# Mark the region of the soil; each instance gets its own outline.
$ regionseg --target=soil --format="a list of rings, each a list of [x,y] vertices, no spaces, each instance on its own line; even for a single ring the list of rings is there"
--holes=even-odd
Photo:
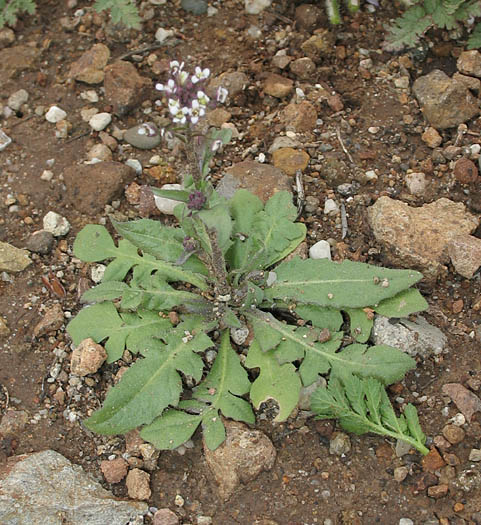
[[[61,175],[66,168],[85,161],[86,153],[99,139],[81,119],[79,110],[87,105],[78,94],[93,87],[67,80],[68,66],[96,42],[104,42],[111,50],[111,60],[154,43],[157,27],[174,28],[177,43],[128,57],[143,75],[158,81],[146,58],[154,52],[158,59],[184,59],[188,70],[201,63],[216,75],[226,71],[244,71],[252,84],[235,102],[231,121],[243,135],[219,157],[214,173],[219,176],[224,168],[242,160],[244,151],[256,144],[258,152],[266,151],[282,127],[274,115],[288,103],[265,94],[259,81],[263,72],[279,72],[270,62],[284,37],[288,56],[303,57],[300,46],[310,35],[295,25],[295,2],[279,1],[258,16],[245,15],[241,1],[212,2],[219,10],[213,17],[188,15],[175,1],[155,8],[155,17],[144,23],[142,31],[128,31],[126,40],[107,36],[108,16],[95,14],[89,2],[38,1],[37,15],[20,19],[15,27],[15,45],[22,43],[42,50],[34,68],[3,84],[0,96],[3,104],[10,94],[23,87],[30,95],[25,109],[0,121],[3,129],[14,141],[1,155],[0,240],[22,248],[31,233],[42,228],[42,218],[51,209],[67,218],[73,227],[48,255],[32,255],[34,264],[0,282],[0,314],[6,321],[11,334],[0,340],[0,408],[8,406],[28,411],[30,422],[11,439],[1,441],[1,461],[10,455],[53,448],[103,481],[99,461],[124,450],[123,437],[108,438],[91,434],[79,422],[102,398],[119,364],[107,365],[74,395],[61,404],[52,396],[60,383],[68,391],[69,358],[62,362],[63,373],[53,383],[48,381],[58,348],[70,351],[68,334],[62,329],[37,339],[31,335],[46,308],[60,302],[66,317],[80,310],[77,291],[79,278],[87,275],[87,266],[72,261],[72,244],[78,231],[87,223],[98,223],[106,214],[82,216],[70,204]],[[270,437],[279,453],[274,468],[241,487],[227,503],[218,498],[215,482],[203,459],[201,436],[195,434],[194,447],[181,455],[175,451],[161,453],[157,468],[152,475],[152,506],[173,508],[184,523],[195,523],[198,515],[211,516],[214,524],[397,524],[403,516],[417,523],[480,523],[481,493],[460,491],[453,482],[447,495],[439,499],[429,498],[422,484],[423,471],[418,454],[396,458],[392,443],[375,436],[351,436],[352,450],[344,457],[329,455],[329,436],[335,426],[297,416],[280,425],[259,417],[257,426]],[[324,14],[317,27],[330,29],[336,43],[310,78],[295,85],[306,90],[320,81],[339,94],[345,109],[336,111],[324,103],[319,114],[321,132],[331,131],[329,157],[347,164],[343,180],[330,180],[316,167],[317,143],[305,148],[313,159],[304,174],[306,195],[320,198],[321,209],[301,216],[308,227],[308,244],[330,237],[338,241],[333,254],[380,265],[389,264],[366,223],[366,206],[385,194],[417,206],[444,197],[465,203],[471,212],[479,186],[469,191],[454,181],[448,165],[436,165],[426,192],[420,197],[409,194],[403,179],[407,168],[422,172],[433,153],[420,138],[426,124],[413,96],[396,89],[387,73],[399,74],[401,57],[382,52],[383,28],[397,13],[391,4],[371,14],[366,11],[345,19],[343,27],[331,29]],[[471,309],[481,295],[479,275],[470,281],[461,277],[450,266],[448,275],[436,282],[422,282],[420,288],[430,305],[426,318],[449,337],[449,353],[419,362],[416,372],[409,373],[395,394],[417,404],[423,430],[434,438],[458,411],[440,391],[444,383],[462,383],[481,376],[479,328],[479,312]],[[322,204],[339,183],[351,181],[355,171],[376,170],[378,180],[361,182],[358,204],[346,201],[350,229],[343,241],[337,220],[323,216]],[[443,32],[429,34],[426,57],[411,56],[411,80],[437,67],[451,74],[463,43],[452,43]],[[474,464],[467,460],[471,449],[480,447],[480,413],[465,427],[466,439],[449,449],[459,458],[459,465],[440,471],[447,483]],[[34,113],[36,106],[61,105],[73,126],[68,139],[56,139],[53,125]],[[128,154],[146,164],[154,152],[166,156],[180,182],[183,158],[161,147],[154,151],[129,150]],[[113,121],[124,130],[145,120],[145,106]],[[42,279],[52,271],[67,291],[64,297],[53,295]],[[86,10],[80,26],[68,31],[59,22],[80,8]],[[465,136],[464,145],[480,142],[481,119],[467,123],[472,133]],[[383,76],[359,68],[359,61],[366,56],[367,49],[375,67],[387,72]],[[118,213],[136,217],[137,212],[123,195],[118,204]],[[409,475],[402,483],[395,480],[392,471],[401,464],[409,467]],[[54,159],[52,182],[40,180],[49,159]],[[253,24],[262,29],[260,41],[249,38],[245,31]],[[345,148],[353,157],[355,169],[345,154],[334,130],[340,128]],[[125,483],[108,486],[117,496],[126,497]],[[145,173],[135,179],[138,184],[160,184]],[[454,138],[456,128],[443,132],[444,141]],[[186,500],[182,508],[173,505],[178,493]],[[17,208],[10,208],[7,195],[15,196]],[[368,128],[377,126],[383,131],[373,135]],[[68,420],[68,410],[79,416]],[[109,111],[100,102],[95,107]],[[117,152],[113,158],[127,158]]]

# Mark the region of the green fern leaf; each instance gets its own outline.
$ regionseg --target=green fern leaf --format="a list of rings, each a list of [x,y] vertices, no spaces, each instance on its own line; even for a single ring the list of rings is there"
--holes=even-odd
[[[432,20],[423,7],[419,5],[415,5],[408,9],[402,16],[395,20],[393,25],[387,28],[388,32],[384,46],[387,51],[399,51],[406,47],[414,47],[417,43],[422,35],[427,31],[432,24]]]
[[[95,9],[100,12],[104,10],[110,10],[112,20],[115,24],[120,23],[130,28],[140,29],[141,25],[141,19],[139,15],[135,0],[97,0],[94,5]]]

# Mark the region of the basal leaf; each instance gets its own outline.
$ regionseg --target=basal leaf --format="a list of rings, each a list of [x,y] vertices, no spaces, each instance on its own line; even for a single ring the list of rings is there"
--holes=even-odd
[[[359,308],[346,308],[345,310],[350,319],[350,332],[353,339],[360,343],[364,343],[368,340],[372,330],[374,314],[372,310]]]
[[[407,371],[415,368],[416,364],[415,360],[405,353],[396,348],[386,345],[369,346],[361,344],[353,344],[344,348],[333,357],[331,357],[331,363],[332,367],[331,376],[343,378],[352,373],[365,377],[375,377],[383,383],[387,385],[391,384],[403,378]]]
[[[160,335],[172,327],[170,321],[160,318],[157,313],[140,310],[136,313],[118,313],[114,305],[108,301],[83,308],[68,325],[67,330],[76,346],[85,338],[91,338],[98,343],[106,340],[105,347],[108,353],[107,362],[111,363],[122,357],[123,352],[126,347],[133,352],[139,351],[140,341],[153,335]]]
[[[420,425],[417,411],[415,407],[410,402],[404,409],[403,413],[410,433],[417,441],[424,444],[426,441],[426,437],[422,430]]]
[[[183,254],[183,247],[182,242],[185,236],[185,234],[181,228],[176,228],[168,227],[157,220],[145,219],[123,222],[119,222],[111,219],[112,224],[119,234],[145,253],[152,255],[157,258],[175,264]],[[190,257],[182,266],[185,269],[206,275],[207,271],[204,264],[194,255]]]
[[[195,414],[190,414],[180,410],[168,409],[159,417],[154,420],[151,424],[144,427],[140,432],[140,436],[146,441],[152,443],[158,450],[171,450],[176,448],[191,438],[201,421],[202,416]]]
[[[214,228],[217,232],[217,237],[219,246],[222,252],[225,253],[231,245],[230,237],[232,230],[232,221],[227,206],[223,204],[220,204],[212,208],[201,210],[196,216],[209,228]]]
[[[414,313],[428,309],[428,303],[420,293],[419,291],[414,288],[410,288],[400,292],[393,297],[381,301],[374,309],[379,314],[388,317],[398,317],[396,318],[406,317],[413,313]]]
[[[156,188],[152,187],[152,192],[157,196],[181,202],[187,203],[189,199],[190,192],[185,190],[164,189]]]
[[[282,335],[279,331],[275,329],[274,325],[278,322],[272,314],[259,310],[255,310],[255,315],[248,316],[248,319],[253,328],[256,340],[259,344],[262,350],[265,351],[275,348],[282,339]]]
[[[74,244],[74,254],[78,257],[89,262],[99,261],[109,258],[116,258],[107,266],[103,281],[114,280],[121,281],[133,266],[143,266],[151,272],[155,272],[168,281],[183,281],[188,282],[201,289],[206,289],[206,284],[203,276],[184,269],[169,262],[157,259],[149,254],[139,255],[135,246],[127,240],[121,240],[117,248],[104,226],[92,225],[87,225],[78,235]]]
[[[304,260],[296,257],[291,260],[280,264],[276,269],[277,279],[265,292],[266,299],[271,300],[279,299],[285,301],[291,300],[295,302],[308,303],[341,309],[363,307],[370,305],[377,305],[380,301],[393,296],[417,282],[423,277],[421,273],[410,270],[394,270],[346,260],[341,263],[337,263],[326,259],[316,260],[312,259]]]
[[[323,343],[317,343],[309,350],[306,349],[304,359],[299,368],[299,372],[304,386],[308,386],[317,381],[319,375],[326,374],[329,370],[331,365],[329,359],[327,359],[326,354],[330,355],[334,354],[341,345],[343,336],[342,332],[336,332],[331,334],[331,339]]]
[[[182,380],[177,370],[200,380],[203,368],[203,361],[196,353],[204,350],[212,345],[211,340],[204,334],[200,334],[187,341],[178,335],[168,337],[166,346],[158,340],[151,339],[144,349],[145,358],[137,360],[123,375],[119,383],[108,392],[102,408],[85,421],[87,428],[102,434],[117,434],[124,433],[143,424],[148,424],[168,406],[174,406],[178,404],[182,386]]]
[[[341,312],[337,309],[309,304],[298,304],[295,310],[296,314],[306,321],[310,321],[315,326],[322,329],[327,328],[330,332],[334,332],[338,331],[343,323],[343,318]]]
[[[261,404],[269,399],[273,399],[279,404],[279,412],[275,419],[276,422],[285,421],[298,403],[301,386],[301,382],[295,367],[291,364],[279,364],[275,355],[275,350],[270,350],[264,353],[255,341],[250,345],[249,350],[245,363],[248,368],[260,368],[260,374],[251,386],[250,393],[250,398],[257,410]]]
[[[259,211],[256,215],[253,223],[252,234],[257,243],[261,246],[262,250],[254,259],[257,268],[266,268],[285,257],[290,253],[304,240],[306,233],[306,228],[304,224],[293,222],[297,216],[297,211],[292,202],[292,196],[289,192],[281,191],[274,194],[267,202],[263,210]]]

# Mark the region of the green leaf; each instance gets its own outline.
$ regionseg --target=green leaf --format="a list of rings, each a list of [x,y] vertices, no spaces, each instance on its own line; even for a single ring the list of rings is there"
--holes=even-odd
[[[154,195],[176,201],[187,203],[189,199],[190,192],[185,190],[162,189],[151,187],[152,191]]]
[[[141,219],[133,221],[119,222],[111,219],[112,224],[119,234],[145,253],[152,255],[157,258],[172,263],[176,263],[183,254],[184,249],[182,244],[185,234],[181,228],[174,228],[165,226],[159,221],[148,219]],[[195,255],[190,257],[182,266],[184,268],[198,273],[207,274],[207,270],[202,262]]]
[[[26,12],[30,14],[35,13],[36,7],[34,0],[18,0],[10,1],[2,0],[0,3],[0,28],[4,27],[7,24],[14,26],[17,20],[17,15],[22,12]]]
[[[266,268],[285,257],[290,253],[304,240],[306,233],[306,228],[304,224],[294,222],[297,215],[297,211],[292,202],[292,194],[285,191],[279,191],[270,198],[265,205],[264,210],[259,211],[255,216],[252,229],[252,236],[261,248],[260,253],[254,257],[252,263],[255,263],[255,268]]]
[[[94,7],[97,11],[110,10],[112,19],[115,24],[120,23],[130,28],[140,29],[141,25],[141,19],[136,5],[134,0],[96,0]]]
[[[255,341],[250,345],[247,357],[244,365],[249,368],[260,368],[260,373],[252,385],[250,391],[250,398],[257,410],[261,404],[269,399],[273,399],[279,404],[279,412],[274,421],[278,422],[285,421],[289,416],[292,411],[297,405],[301,386],[301,382],[295,368],[292,364],[279,365],[275,355],[275,349],[264,353]]]
[[[420,293],[419,291],[413,288],[410,288],[399,293],[393,297],[381,301],[378,305],[372,308],[382,316],[399,318],[406,317],[414,313],[428,309],[428,303]]]
[[[415,47],[420,38],[429,28],[433,23],[432,18],[428,16],[424,8],[420,5],[415,5],[410,8],[400,17],[395,20],[393,25],[387,28],[388,31],[384,47],[388,51],[400,51],[405,47]]]
[[[481,47],[481,23],[477,23],[473,31],[469,37],[468,42],[467,48],[470,50],[475,49],[477,49]]]
[[[345,310],[350,319],[350,332],[353,339],[360,343],[366,342],[369,338],[372,328],[374,315],[372,311],[370,313],[361,308],[346,308]]]
[[[212,346],[212,341],[204,334],[200,334],[189,340],[178,335],[167,336],[167,346],[158,340],[151,339],[145,346],[144,350],[145,358],[137,360],[123,375],[119,383],[109,391],[101,409],[97,411],[84,422],[87,428],[101,434],[107,435],[124,433],[143,424],[148,424],[168,406],[178,404],[182,386],[182,380],[177,370],[193,377],[198,381],[202,377],[203,363],[201,357],[196,354]]]
[[[246,319],[253,325],[256,340],[264,351],[273,348],[280,343],[293,353],[290,358],[300,359],[302,352],[319,368],[318,373],[327,373],[332,368],[331,375],[342,378],[350,373],[355,373],[364,376],[374,376],[386,384],[390,384],[402,378],[407,371],[415,367],[415,361],[411,357],[397,349],[386,345],[380,345],[369,347],[367,345],[355,344],[346,347],[339,352],[334,351],[340,346],[339,341],[340,337],[336,334],[332,334],[331,340],[326,343],[315,343],[301,330],[293,330],[292,326],[284,324],[277,320],[272,315],[256,310],[245,312]],[[308,369],[314,365],[309,364],[304,372],[308,377]],[[288,354],[285,349],[280,356],[284,357]],[[264,338],[269,338],[269,345],[265,344]]]
[[[211,208],[202,210],[196,214],[196,218],[200,219],[209,229],[215,229],[217,232],[218,243],[222,253],[225,253],[231,245],[230,237],[232,229],[232,222],[227,204],[223,203]]]
[[[255,240],[250,234],[257,213],[262,210],[263,206],[262,201],[256,196],[245,190],[242,189],[237,191],[229,202],[230,213],[233,220],[232,234],[233,242],[226,255],[231,270],[238,270],[246,267],[250,258],[261,248]]]
[[[425,446],[426,439],[419,424],[416,410],[412,404],[407,406],[403,415],[397,418],[382,384],[374,378],[359,378],[351,374],[344,377],[343,382],[335,378],[330,379],[327,388],[319,388],[311,395],[311,409],[316,415],[316,419],[339,419],[339,423],[345,430],[358,434],[364,434],[370,432],[400,440],[405,441],[425,455],[430,451]]]
[[[118,313],[114,305],[108,302],[103,302],[83,309],[77,315],[67,326],[67,331],[76,346],[84,339],[91,338],[98,343],[107,340],[105,346],[108,356],[107,362],[111,363],[121,358],[126,347],[133,352],[137,352],[142,348],[141,341],[152,336],[166,333],[172,326],[169,320],[160,318],[157,313],[144,310],[140,310],[136,313]]]
[[[341,345],[342,341],[342,332],[336,332],[331,334],[331,339],[323,343],[316,343],[312,351],[306,350],[304,359],[299,368],[299,372],[304,386],[308,386],[317,381],[319,375],[326,374],[329,370],[331,365],[329,359],[326,358],[326,354],[334,354]]]
[[[250,383],[245,370],[241,365],[238,356],[231,346],[229,340],[229,331],[223,332],[217,357],[209,373],[201,384],[193,390],[193,399],[186,402],[179,403],[179,407],[196,414],[192,416],[186,414],[180,417],[179,412],[168,411],[154,420],[152,424],[142,430],[141,436],[152,443],[158,448],[170,449],[175,448],[185,441],[184,437],[190,433],[186,439],[194,432],[197,425],[201,423],[205,433],[204,438],[207,446],[212,450],[218,447],[225,439],[225,430],[221,420],[221,412],[225,417],[254,424],[255,418],[249,403],[240,397],[248,392],[250,388]],[[184,421],[190,424],[188,431],[178,434],[180,425]]]
[[[337,263],[326,259],[315,260],[311,259],[305,260],[295,257],[291,260],[280,264],[275,270],[278,279],[265,291],[266,299],[271,300],[279,299],[283,301],[290,301],[313,304],[341,309],[364,307],[368,305],[374,305],[387,298],[393,296],[417,282],[423,277],[421,273],[410,270],[394,270],[346,260],[341,263]]]
[[[207,287],[204,277],[193,272],[185,270],[180,267],[166,261],[159,260],[149,254],[139,255],[135,246],[127,240],[121,240],[117,248],[104,226],[92,225],[87,225],[78,235],[74,243],[74,252],[75,256],[88,262],[100,261],[109,258],[115,258],[106,269],[103,281],[122,280],[130,269],[135,266],[142,266],[150,272],[155,272],[167,281],[183,281],[188,282],[204,291]]]
[[[339,310],[332,308],[308,304],[299,304],[295,309],[296,314],[306,321],[310,321],[313,325],[322,329],[327,328],[330,332],[334,332],[338,331],[343,323],[343,317]]]

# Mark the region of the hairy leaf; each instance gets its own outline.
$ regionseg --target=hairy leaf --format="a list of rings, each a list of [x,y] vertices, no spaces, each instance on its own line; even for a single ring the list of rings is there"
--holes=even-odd
[[[382,384],[374,378],[359,378],[352,374],[344,377],[343,382],[334,378],[329,380],[328,388],[320,388],[311,395],[311,410],[315,412],[317,419],[339,419],[339,423],[345,430],[358,434],[363,434],[369,432],[405,441],[425,455],[430,451],[425,446],[426,439],[419,424],[416,409],[412,404],[407,406],[404,413],[397,417]]]
[[[469,36],[467,48],[471,50],[472,49],[476,49],[481,47],[481,23],[477,23],[474,29],[470,36]]]
[[[299,304],[295,309],[296,314],[306,321],[311,321],[313,325],[322,329],[326,328],[331,332],[335,332],[339,330],[343,322],[342,314],[336,309],[328,307],[321,307],[316,305],[306,304]]]
[[[193,400],[179,403],[179,407],[195,414],[182,414],[177,411],[169,410],[142,430],[141,436],[152,443],[158,448],[167,449],[174,449],[191,436],[201,422],[204,432],[204,438],[208,447],[213,450],[219,446],[225,439],[225,430],[221,420],[221,414],[229,418],[254,424],[255,418],[249,403],[240,397],[248,392],[250,388],[250,383],[245,370],[241,365],[238,356],[231,346],[229,340],[229,333],[226,329],[223,334],[217,357],[209,373],[201,384],[193,390]],[[181,421],[188,422],[190,435],[186,432],[178,433],[179,427],[177,423]]]
[[[125,347],[135,353],[143,349],[142,340],[166,333],[172,326],[169,320],[160,318],[157,313],[146,310],[139,310],[135,313],[119,313],[113,304],[108,302],[103,302],[85,308],[79,312],[75,318],[67,325],[67,331],[76,346],[84,339],[91,338],[98,343],[106,340],[105,348],[108,353],[107,363],[111,363],[121,358]]]
[[[276,269],[277,279],[265,292],[266,299],[271,300],[279,299],[285,301],[308,303],[340,309],[363,307],[367,305],[375,305],[385,299],[393,296],[420,280],[422,276],[419,272],[408,270],[394,270],[346,260],[341,263],[337,263],[326,259],[315,260],[311,259],[305,260],[296,257],[291,260],[280,264]]]
[[[296,406],[298,402],[301,386],[301,382],[295,367],[291,364],[286,364],[280,365],[275,354],[275,349],[264,353],[255,341],[250,345],[247,357],[244,365],[249,368],[260,368],[260,373],[252,385],[250,391],[250,398],[257,410],[261,404],[269,399],[273,399],[279,404],[279,412],[274,421],[278,422],[285,421]]]
[[[149,254],[139,255],[135,246],[127,240],[120,241],[117,248],[105,227],[97,225],[87,225],[78,234],[73,247],[75,256],[88,262],[101,261],[108,258],[114,258],[107,268],[103,280],[107,281],[114,280],[122,280],[130,269],[135,266],[141,266],[151,272],[155,272],[167,281],[183,281],[188,282],[201,289],[206,289],[204,276],[183,269],[169,262],[157,259]]]
[[[123,375],[119,383],[109,391],[101,409],[97,411],[84,422],[87,428],[101,434],[117,434],[124,433],[143,424],[148,424],[168,406],[174,406],[178,404],[182,386],[182,380],[179,374],[178,370],[198,381],[202,378],[203,362],[201,357],[196,354],[212,346],[212,341],[204,334],[199,334],[188,340],[180,335],[174,334],[166,337],[167,345],[156,339],[150,339],[145,345],[143,352],[146,358],[137,360]]]
[[[369,338],[372,329],[374,313],[369,308],[365,309],[359,308],[346,308],[345,310],[350,319],[350,332],[353,339],[360,343],[366,342]]]
[[[396,318],[406,317],[414,313],[428,309],[428,303],[420,293],[419,291],[413,288],[409,288],[409,289],[402,291],[393,297],[382,301],[377,305],[372,308],[380,315],[388,317],[398,317]]]
[[[148,219],[141,219],[133,221],[123,222],[119,222],[111,219],[112,224],[119,234],[145,253],[149,254],[159,259],[175,264],[183,254],[183,249],[182,242],[185,236],[181,228],[168,227],[164,225],[159,221]],[[202,262],[195,255],[192,256],[182,265],[184,269],[190,270],[199,273],[206,274],[207,270]]]
[[[7,24],[14,26],[17,20],[17,16],[19,13],[26,12],[30,14],[35,13],[36,7],[34,0],[0,0],[0,28]]]
[[[387,51],[400,51],[405,47],[414,47],[417,43],[422,35],[429,29],[433,22],[432,19],[421,5],[415,5],[408,9],[402,16],[395,20],[393,25],[387,28],[388,32],[384,46]]]
[[[112,19],[115,24],[120,23],[130,28],[140,29],[141,25],[141,19],[136,4],[134,0],[96,0],[94,6],[97,11],[110,10]]]

